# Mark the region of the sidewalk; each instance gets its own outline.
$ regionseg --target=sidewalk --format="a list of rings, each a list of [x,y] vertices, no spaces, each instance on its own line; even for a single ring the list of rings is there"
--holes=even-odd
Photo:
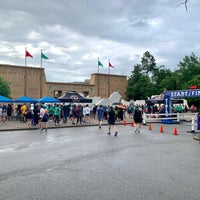
[[[0,122],[0,131],[4,131],[21,130],[32,130],[39,129],[39,127],[38,126],[29,128],[27,128],[27,123],[16,121],[7,121],[4,123]],[[71,120],[69,118],[67,122],[68,123],[63,123],[61,119],[60,125],[56,126],[55,126],[54,122],[48,122],[48,127],[49,129],[56,128],[62,128],[73,127],[90,126],[98,126],[98,119],[96,118],[92,118],[91,116],[90,121],[90,123],[84,123],[76,125],[72,124]],[[132,121],[132,119],[125,118],[126,122],[128,124],[130,124]],[[116,125],[119,125],[125,123],[122,121],[116,121]],[[103,125],[107,125],[107,120],[104,120],[102,124]]]

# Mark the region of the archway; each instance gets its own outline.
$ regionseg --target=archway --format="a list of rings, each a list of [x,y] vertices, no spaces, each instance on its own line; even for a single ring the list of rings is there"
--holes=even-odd
[[[165,112],[166,114],[171,113],[171,100],[174,99],[183,98],[187,98],[200,97],[200,89],[193,89],[191,90],[183,90],[169,91],[165,91],[164,94],[164,102]]]

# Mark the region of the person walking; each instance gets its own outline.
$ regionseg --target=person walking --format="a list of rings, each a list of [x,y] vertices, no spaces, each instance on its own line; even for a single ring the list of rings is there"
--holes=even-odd
[[[108,112],[108,120],[109,130],[107,134],[111,135],[111,129],[113,129],[115,134],[113,135],[116,136],[118,135],[118,130],[117,132],[115,125],[116,117],[115,112],[112,106],[111,106]]]
[[[77,107],[77,121],[76,123],[78,126],[79,120],[81,125],[82,124],[83,112],[83,107],[79,104]]]
[[[87,103],[86,105],[83,109],[83,113],[85,114],[85,123],[90,123],[90,109]]]
[[[27,106],[26,114],[27,124],[27,128],[31,128],[31,124],[33,116],[32,110],[31,110],[30,106],[31,105]]]
[[[46,133],[47,131],[48,126],[47,123],[49,118],[49,114],[47,109],[45,107],[44,112],[44,114],[41,120],[42,126],[42,132],[44,129]]]
[[[99,128],[100,130],[102,125],[104,114],[104,110],[101,104],[97,109],[97,113],[99,124]]]
[[[140,106],[136,106],[136,108],[133,115],[133,119],[135,123],[135,132],[141,133],[140,132],[139,128],[140,129],[141,128],[142,118],[142,112],[139,107]]]
[[[54,115],[55,119],[54,118],[55,122],[55,126],[61,125],[60,124],[60,119],[61,109],[59,104],[57,104],[54,111]]]

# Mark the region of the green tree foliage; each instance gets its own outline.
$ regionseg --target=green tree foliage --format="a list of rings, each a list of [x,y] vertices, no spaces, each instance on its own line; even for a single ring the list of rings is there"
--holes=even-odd
[[[0,95],[7,97],[10,97],[10,92],[11,94],[10,89],[8,82],[6,82],[1,76],[0,79]]]
[[[179,69],[173,72],[172,72],[164,66],[157,67],[154,57],[149,52],[145,52],[141,60],[141,64],[134,65],[134,69],[131,75],[128,79],[128,87],[126,91],[127,98],[128,100],[135,99],[133,100],[145,99],[153,95],[157,95],[161,94],[165,90],[174,90],[189,89],[189,86],[194,85],[198,86],[200,89],[200,59],[193,53],[189,56],[185,56],[182,61],[178,63]],[[190,101],[190,99],[187,100]]]
[[[155,72],[152,78],[152,80],[157,89],[157,93],[162,93],[165,89],[169,90],[171,89],[173,84],[170,80],[172,76],[172,72],[164,66],[160,66]]]
[[[179,81],[180,89],[188,89],[189,84],[190,80],[195,78],[195,76],[200,75],[200,61],[198,57],[193,53],[189,56],[185,56],[183,59],[183,61],[179,62],[178,66],[180,67],[177,71],[176,69],[177,76]]]
[[[153,55],[151,55],[147,50],[143,55],[142,60],[141,58],[142,69],[144,73],[148,76],[150,76],[156,72],[157,70],[156,63]]]

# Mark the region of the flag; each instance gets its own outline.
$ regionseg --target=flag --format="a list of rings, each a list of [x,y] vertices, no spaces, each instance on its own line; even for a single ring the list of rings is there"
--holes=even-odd
[[[29,57],[33,58],[33,57],[26,49],[25,57]]]
[[[98,62],[98,66],[104,67],[103,66],[103,65],[99,60]]]
[[[109,67],[115,68],[114,67],[109,61]]]
[[[41,58],[44,59],[49,59],[46,55],[41,52]]]

